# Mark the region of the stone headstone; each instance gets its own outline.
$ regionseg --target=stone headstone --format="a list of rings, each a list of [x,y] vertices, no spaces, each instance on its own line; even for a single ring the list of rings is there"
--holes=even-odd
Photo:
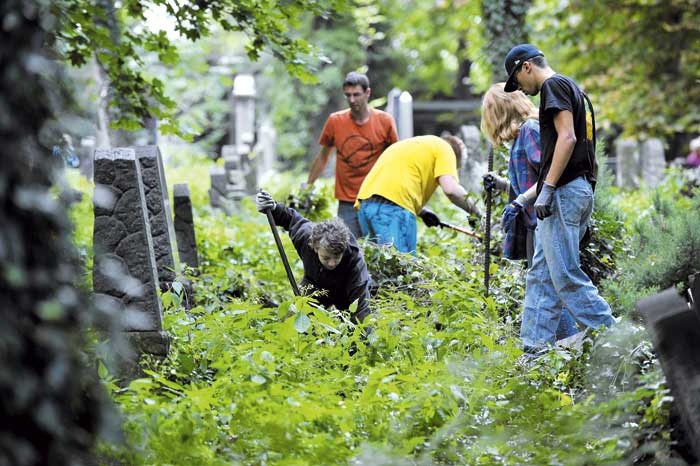
[[[168,337],[162,330],[162,310],[157,290],[158,278],[140,164],[133,148],[99,149],[95,152],[94,169],[95,186],[94,197],[94,221],[93,244],[94,251],[93,284],[96,301],[120,314],[122,329],[135,336],[130,339],[137,354],[156,351],[158,356],[164,356],[168,346]]]
[[[387,96],[387,103],[385,109],[385,111],[391,115],[397,123],[398,122],[399,110],[399,98],[401,94],[401,90],[397,88],[392,88]]]
[[[636,140],[618,138],[614,143],[616,164],[616,185],[621,188],[639,188],[639,155],[638,144]]]
[[[700,457],[700,318],[696,310],[691,308],[679,295],[675,288],[670,288],[660,293],[640,300],[636,304],[637,311],[645,317],[647,328],[651,335],[654,346],[678,410],[686,438],[696,457]]]
[[[398,101],[398,119],[396,119],[397,129],[399,139],[404,139],[413,137],[413,99],[410,93],[404,90],[400,95]]]
[[[640,156],[641,179],[645,186],[652,188],[658,186],[663,179],[666,166],[663,142],[657,138],[652,138],[642,142],[640,145],[639,158]]]
[[[156,145],[134,147],[134,149],[141,166],[141,172],[148,213],[159,282],[161,290],[167,290],[175,279],[175,235],[169,198],[161,154]]]
[[[467,149],[467,156],[463,162],[460,171],[460,182],[467,190],[478,194],[483,191],[483,186],[482,179],[484,174],[487,173],[487,155],[482,148],[481,139],[481,134],[479,128],[473,125],[462,125],[460,129],[459,137],[463,140]]]
[[[175,229],[177,240],[179,255],[181,261],[191,267],[196,268],[199,266],[193,217],[189,188],[187,184],[175,184],[173,188],[173,200],[175,216]]]
[[[215,166],[210,169],[210,181],[211,185],[209,192],[210,205],[213,207],[222,209],[228,215],[232,215],[234,211],[234,207],[232,201],[228,198],[227,189],[227,176],[225,168],[221,166]]]

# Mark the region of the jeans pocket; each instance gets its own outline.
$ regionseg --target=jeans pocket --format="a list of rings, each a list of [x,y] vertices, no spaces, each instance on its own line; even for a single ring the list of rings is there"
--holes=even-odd
[[[583,222],[592,206],[593,195],[590,185],[584,178],[579,178],[557,190],[559,206],[564,223],[570,226],[580,226]]]

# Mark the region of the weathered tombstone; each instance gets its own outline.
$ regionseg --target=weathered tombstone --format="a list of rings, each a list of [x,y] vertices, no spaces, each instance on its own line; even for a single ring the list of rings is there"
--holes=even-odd
[[[93,165],[95,146],[95,137],[87,137],[81,138],[78,153],[80,160],[80,165],[79,169],[80,173],[88,179],[93,180]]]
[[[483,191],[483,185],[482,180],[483,176],[487,171],[487,159],[481,145],[481,134],[479,128],[473,125],[463,125],[460,129],[460,136],[467,148],[467,155],[460,170],[460,182],[467,190],[478,194]]]
[[[636,141],[629,139],[622,139],[620,138],[615,141],[616,167],[616,183],[618,187],[625,188],[635,188],[639,187],[639,156],[638,145]]]
[[[191,267],[195,268],[199,267],[192,209],[189,188],[187,184],[175,184],[173,188],[174,219],[179,255],[181,261]]]
[[[234,78],[232,94],[233,100],[234,126],[233,128],[234,140],[234,145],[238,146],[242,144],[253,145],[255,137],[255,108],[256,88],[254,76],[247,74],[239,74]]]
[[[163,291],[169,289],[176,276],[175,269],[175,235],[169,198],[161,154],[156,145],[134,147],[134,149],[141,168],[141,173],[146,201],[156,263],[160,287]]]
[[[232,201],[228,199],[227,186],[227,174],[225,168],[217,165],[210,169],[210,177],[211,187],[209,191],[210,206],[217,208],[221,208],[228,215],[232,215],[234,211],[234,207]]]
[[[652,138],[642,142],[640,146],[640,154],[639,152],[641,171],[641,178],[644,184],[648,187],[656,187],[663,180],[664,172],[666,166],[663,143],[659,138]]]
[[[397,88],[392,88],[387,96],[387,104],[385,110],[388,113],[394,118],[395,122],[398,122],[399,112],[399,98],[401,94],[401,90]]]
[[[269,119],[265,119],[260,126],[258,141],[253,152],[255,157],[251,161],[257,174],[256,179],[261,181],[267,179],[274,171],[276,160],[276,147],[277,135],[273,125]],[[256,188],[258,183],[257,182],[253,185],[249,185],[249,189]]]
[[[413,137],[413,99],[410,93],[403,91],[400,95],[398,101],[399,110],[398,113],[398,119],[396,120],[397,126],[397,130],[399,139],[404,139]]]
[[[675,288],[670,288],[658,294],[641,300],[636,303],[636,310],[644,316],[663,370],[684,428],[685,437],[696,457],[700,457],[700,318],[696,310],[691,308],[679,295]]]
[[[246,161],[248,150],[248,146],[244,144],[234,146],[228,145],[222,146],[222,155],[224,162],[224,167],[226,174],[226,190],[227,198],[237,202],[241,200],[247,193],[247,183],[246,179],[248,168]]]
[[[157,291],[158,279],[140,165],[133,149],[98,149],[95,154],[94,230],[93,235],[94,258],[93,275],[93,286],[96,300],[104,307],[110,307],[121,314],[121,325],[136,354],[148,353],[164,358],[168,349],[168,336],[162,330],[162,310]],[[125,361],[127,373],[133,370],[133,361]]]

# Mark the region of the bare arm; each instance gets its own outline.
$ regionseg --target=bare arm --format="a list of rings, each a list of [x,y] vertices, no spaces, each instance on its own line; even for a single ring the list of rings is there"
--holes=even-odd
[[[482,214],[474,203],[467,199],[467,192],[457,181],[452,175],[443,175],[438,178],[439,185],[445,194],[452,203],[463,210],[471,214],[481,216]]]
[[[321,174],[327,165],[330,158],[332,147],[322,146],[321,149],[313,161],[311,165],[307,181],[309,185],[313,184],[318,178]]]
[[[554,122],[557,133],[557,140],[555,146],[551,165],[546,177],[545,182],[555,187],[559,179],[567,166],[573,152],[574,147],[577,141],[574,129],[573,116],[571,112],[567,110],[563,110],[558,112],[554,119]]]

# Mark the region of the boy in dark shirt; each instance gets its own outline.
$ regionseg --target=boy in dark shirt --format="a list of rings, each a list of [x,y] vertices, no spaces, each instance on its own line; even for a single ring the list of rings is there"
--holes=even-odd
[[[357,309],[350,317],[352,322],[356,324],[362,321],[371,312],[368,301],[371,282],[365,261],[355,238],[342,220],[338,218],[326,221],[315,223],[305,218],[295,210],[275,201],[269,193],[262,191],[256,195],[256,205],[259,212],[270,210],[276,224],[288,231],[293,244],[303,263],[304,276],[301,282],[301,287],[313,291],[322,291],[314,298],[325,307],[333,305],[339,310],[347,311],[352,303],[357,301]]]
[[[587,112],[586,105],[587,98],[571,78],[556,73],[547,63],[542,52],[532,44],[521,44],[512,48],[506,57],[505,67],[509,77],[505,87],[506,93],[520,89],[528,95],[541,95],[539,113],[541,141],[541,165],[538,178],[537,197],[534,206],[538,219],[535,249],[532,265],[527,273],[525,302],[521,334],[522,344],[526,351],[535,352],[555,342],[555,333],[564,308],[568,309],[579,323],[595,328],[600,325],[611,326],[614,322],[609,305],[599,294],[597,289],[580,267],[579,243],[585,232],[593,210],[593,188],[597,171],[594,149],[595,132],[592,115]]]

